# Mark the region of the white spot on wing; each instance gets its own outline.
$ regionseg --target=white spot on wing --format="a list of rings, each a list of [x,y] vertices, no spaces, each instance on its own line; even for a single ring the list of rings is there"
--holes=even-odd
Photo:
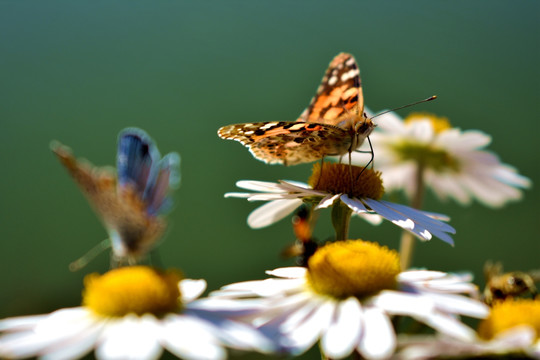
[[[276,122],[271,122],[266,124],[263,126],[259,128],[262,130],[266,130],[275,126],[279,123]]]
[[[332,86],[337,82],[338,78],[336,76],[332,76],[328,81],[328,83],[331,87]]]
[[[289,130],[294,131],[299,130],[305,127],[305,124],[304,123],[300,123],[295,125],[294,125],[289,128]]]
[[[359,75],[359,70],[357,69],[353,69],[349,71],[343,74],[342,73],[341,80],[344,82]]]

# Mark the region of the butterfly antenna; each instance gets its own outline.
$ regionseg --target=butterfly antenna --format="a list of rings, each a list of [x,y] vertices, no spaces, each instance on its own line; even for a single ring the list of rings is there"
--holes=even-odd
[[[388,110],[386,110],[371,117],[370,119],[372,119],[387,113],[397,110],[405,108],[416,105],[422,103],[430,101],[437,99],[437,97],[438,96],[434,95],[430,97],[416,102],[405,105],[395,108]]]
[[[78,259],[74,261],[69,264],[69,270],[73,272],[80,270],[84,267],[92,260],[98,255],[105,250],[111,247],[111,243],[110,239],[105,239],[92,248],[88,252]]]

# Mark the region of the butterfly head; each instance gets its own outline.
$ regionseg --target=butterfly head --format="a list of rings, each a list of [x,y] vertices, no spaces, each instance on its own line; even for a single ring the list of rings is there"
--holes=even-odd
[[[374,130],[377,125],[370,119],[362,115],[362,119],[360,121],[356,121],[354,126],[354,130],[357,135],[365,137],[369,136],[373,130]]]

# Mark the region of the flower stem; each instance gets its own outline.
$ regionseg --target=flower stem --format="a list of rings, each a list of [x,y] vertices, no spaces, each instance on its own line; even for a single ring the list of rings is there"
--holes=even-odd
[[[345,204],[341,201],[337,201],[332,208],[332,222],[334,229],[336,233],[336,240],[344,240],[348,239],[349,228],[350,220],[352,214],[352,210]]]
[[[400,255],[401,269],[404,270],[408,269],[412,261],[415,242],[416,240],[412,232],[407,231],[403,231],[401,238],[400,245]],[[415,177],[415,189],[411,201],[411,207],[416,209],[420,209],[422,205],[423,201],[425,187],[424,178],[424,165],[421,163],[419,163],[416,170]]]

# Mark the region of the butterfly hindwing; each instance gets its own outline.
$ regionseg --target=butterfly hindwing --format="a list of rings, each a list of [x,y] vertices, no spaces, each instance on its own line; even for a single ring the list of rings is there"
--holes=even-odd
[[[259,123],[252,123],[231,125],[220,128],[218,134],[221,138],[235,140],[240,142],[247,147],[256,158],[267,163],[279,163],[287,165],[293,165],[317,160],[327,155],[336,155],[347,151],[350,146],[350,137],[346,131],[338,127],[324,124],[295,122],[263,122]]]
[[[151,186],[147,188],[145,195],[145,201],[147,204],[147,211],[151,214],[158,214],[168,211],[172,205],[172,200],[169,195],[171,189],[178,188],[180,181],[180,173],[179,169],[180,165],[180,156],[176,153],[169,153],[160,160],[158,164],[157,175]]]

